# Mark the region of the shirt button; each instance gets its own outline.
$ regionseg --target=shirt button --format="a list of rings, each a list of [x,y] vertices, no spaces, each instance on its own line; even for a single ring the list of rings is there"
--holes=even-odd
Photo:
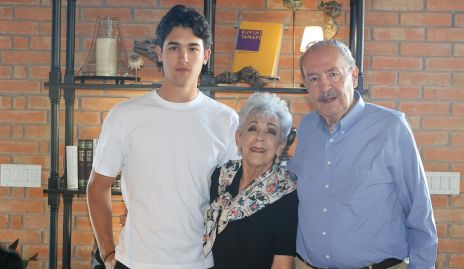
[[[330,187],[327,183],[325,186],[326,190],[327,189]]]
[[[328,140],[331,142],[333,142],[333,139]]]
[[[323,212],[327,212],[327,208],[323,208]]]
[[[330,255],[326,255],[325,257],[326,259],[330,259]]]
[[[327,165],[331,165],[331,161],[327,161]]]
[[[325,237],[326,233],[327,232],[322,232],[322,236],[323,234]]]
[[[341,131],[341,132],[343,135],[345,131]]]

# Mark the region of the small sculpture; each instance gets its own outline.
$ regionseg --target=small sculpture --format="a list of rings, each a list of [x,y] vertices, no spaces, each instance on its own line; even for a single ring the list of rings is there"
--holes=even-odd
[[[283,2],[284,6],[285,6],[290,9],[294,10],[294,11],[299,9],[302,5],[302,4],[301,0],[283,0]]]
[[[237,72],[230,72],[226,71],[214,77],[204,76],[201,79],[201,85],[215,85],[220,83],[229,84],[240,82],[245,82],[256,88],[260,88],[268,84],[270,77],[262,76],[260,74],[257,70],[250,66],[246,66],[248,67],[244,67]]]
[[[324,39],[331,39],[337,34],[339,27],[336,21],[335,22],[335,18],[339,17],[341,12],[341,4],[336,1],[332,0],[327,2],[321,1],[320,5],[318,7],[319,9],[324,11],[325,15],[326,15],[324,19],[324,30],[323,28],[324,35]]]
[[[141,56],[135,53],[130,53],[132,54],[129,54],[128,62],[128,66],[130,69],[135,71],[135,81],[137,84],[138,78],[138,70],[142,68],[144,64],[144,62]]]
[[[138,54],[146,57],[156,63],[156,57],[157,57],[155,49],[155,40],[153,39],[145,39],[147,40],[138,41],[134,41],[134,52]]]

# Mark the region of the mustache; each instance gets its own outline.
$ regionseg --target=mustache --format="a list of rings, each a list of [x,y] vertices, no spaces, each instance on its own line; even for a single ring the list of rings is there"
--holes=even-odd
[[[330,89],[326,91],[321,94],[318,100],[319,102],[323,102],[327,99],[331,98],[338,97],[337,91],[333,89]]]

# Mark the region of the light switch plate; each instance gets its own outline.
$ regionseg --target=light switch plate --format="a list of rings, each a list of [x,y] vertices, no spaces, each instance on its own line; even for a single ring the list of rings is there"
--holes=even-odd
[[[460,193],[460,172],[426,172],[427,181],[430,194],[456,194],[456,195]]]
[[[0,164],[0,186],[9,187],[41,187],[41,165],[17,164]]]

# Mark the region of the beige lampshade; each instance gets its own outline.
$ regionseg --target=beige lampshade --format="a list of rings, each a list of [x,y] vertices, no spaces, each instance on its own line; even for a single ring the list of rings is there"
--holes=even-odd
[[[308,44],[311,44],[315,42],[320,41],[324,39],[323,35],[323,31],[322,27],[318,26],[309,26],[305,27],[301,44],[300,49],[301,52],[305,52],[308,46]]]

